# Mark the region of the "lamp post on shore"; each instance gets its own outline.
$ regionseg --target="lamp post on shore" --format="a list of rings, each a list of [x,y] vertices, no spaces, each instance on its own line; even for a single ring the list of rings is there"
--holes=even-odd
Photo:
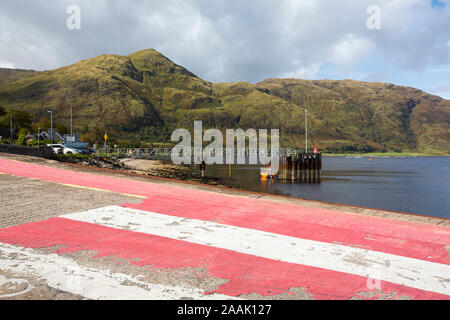
[[[13,143],[13,125],[12,120],[12,116],[10,113],[10,136],[11,146]]]
[[[71,121],[70,119],[71,137],[73,137],[73,108],[71,105],[70,117]]]
[[[303,109],[305,112],[305,128],[306,144],[306,153],[308,153],[308,112],[309,112],[307,107],[303,108]]]
[[[50,112],[51,120],[51,125],[50,136],[51,144],[53,144],[53,111],[48,111],[49,114]]]

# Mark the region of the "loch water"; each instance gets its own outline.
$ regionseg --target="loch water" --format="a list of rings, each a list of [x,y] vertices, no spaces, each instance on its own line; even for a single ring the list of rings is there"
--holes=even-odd
[[[215,165],[207,167],[206,174],[210,176],[223,178],[228,186],[240,188],[246,190],[327,202],[419,214],[437,217],[450,218],[450,157],[416,157],[412,158],[388,157],[383,158],[353,157],[324,157],[323,164],[323,182],[319,184],[307,184],[276,181],[261,181],[260,176],[260,167],[252,165],[232,165],[230,176],[229,165]]]

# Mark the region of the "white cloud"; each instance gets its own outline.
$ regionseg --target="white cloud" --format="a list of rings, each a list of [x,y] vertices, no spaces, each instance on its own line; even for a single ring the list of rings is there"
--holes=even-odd
[[[347,69],[351,69],[360,59],[369,54],[374,50],[375,46],[371,41],[365,38],[359,37],[353,34],[348,34],[333,47],[331,51],[331,58],[330,60],[338,66]]]
[[[371,63],[373,58],[393,65],[402,70],[425,70],[428,65],[447,65],[450,61],[448,43],[442,42],[442,38],[448,35],[450,20],[450,8],[438,11],[432,9],[428,0],[377,0],[376,4],[381,7],[382,30],[371,31],[366,28],[367,6],[374,4],[374,0],[343,0],[339,1],[319,0],[213,0],[160,1],[122,0],[118,1],[98,0],[62,0],[58,1],[38,0],[0,0],[0,60],[12,63],[18,68],[51,69],[105,53],[127,54],[146,48],[155,48],[176,62],[203,78],[216,82],[243,80],[256,82],[268,77],[297,77],[314,78],[321,66],[331,64],[341,70],[343,76],[357,72],[371,74],[380,70],[354,70],[362,63]],[[82,30],[69,31],[66,27],[66,9],[69,4],[80,5],[82,17]]]
[[[11,68],[11,69],[15,68],[15,64],[13,63],[0,60],[0,68]]]
[[[314,64],[307,67],[300,67],[291,72],[288,72],[281,75],[282,78],[293,78],[308,79],[312,80],[317,78],[317,74],[321,66],[320,64]]]

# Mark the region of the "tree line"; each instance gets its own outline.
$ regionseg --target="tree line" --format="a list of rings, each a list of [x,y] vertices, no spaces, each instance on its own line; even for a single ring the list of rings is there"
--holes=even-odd
[[[18,137],[16,144],[26,144],[25,137],[28,135],[32,135],[37,134],[38,130],[43,131],[47,131],[51,126],[51,122],[50,117],[43,117],[38,121],[33,121],[33,115],[27,111],[14,109],[8,110],[0,106],[0,127],[11,129],[11,118],[12,120],[12,128],[14,132],[14,135]],[[69,133],[68,129],[65,125],[58,123],[54,121],[53,126],[59,133],[63,135]],[[6,140],[11,138],[10,136],[2,138]]]

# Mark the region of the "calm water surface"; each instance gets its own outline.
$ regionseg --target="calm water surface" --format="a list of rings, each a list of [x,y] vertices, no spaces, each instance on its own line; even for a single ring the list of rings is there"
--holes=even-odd
[[[224,165],[211,166],[207,168],[206,175],[225,178],[228,185],[252,191],[283,195],[299,198],[389,210],[421,214],[430,216],[450,218],[450,157],[390,158],[359,158],[325,157],[324,161],[323,182],[319,184],[308,184],[286,183],[276,181],[272,183],[260,181],[259,170],[258,166],[232,166],[232,173],[229,177],[229,167]]]

